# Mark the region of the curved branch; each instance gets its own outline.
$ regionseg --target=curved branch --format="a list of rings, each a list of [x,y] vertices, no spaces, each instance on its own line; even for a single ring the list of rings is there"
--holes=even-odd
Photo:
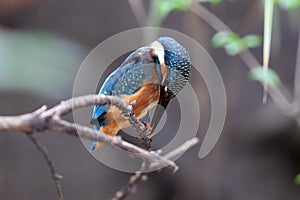
[[[193,138],[171,152],[163,156],[153,151],[149,151],[122,140],[120,136],[110,136],[94,130],[90,128],[76,123],[72,123],[60,118],[76,109],[89,106],[96,104],[101,105],[110,104],[117,107],[135,129],[147,136],[151,136],[150,132],[144,124],[132,114],[132,107],[125,104],[122,99],[114,96],[98,95],[87,95],[85,96],[75,97],[65,101],[63,101],[58,105],[48,109],[44,106],[34,112],[17,116],[0,116],[0,133],[11,131],[27,134],[31,141],[42,154],[48,165],[55,185],[59,200],[63,200],[63,196],[59,180],[63,178],[56,173],[54,166],[48,155],[47,151],[39,141],[29,133],[46,131],[47,130],[52,130],[56,132],[65,133],[74,136],[78,136],[88,140],[101,142],[116,148],[124,150],[134,155],[143,159],[143,166],[148,160],[150,169],[155,169],[168,166],[175,172],[179,168],[171,159],[179,153],[182,153],[199,142],[197,138]],[[138,171],[128,183],[124,190],[120,191],[117,196],[121,199],[129,195],[138,182],[143,179],[144,174]]]
[[[163,167],[168,166],[175,171],[179,168],[174,162],[161,156],[155,152],[146,150],[125,141],[119,136],[110,136],[94,130],[88,127],[83,126],[79,124],[69,122],[61,119],[61,116],[65,115],[76,109],[89,106],[96,104],[102,105],[106,104],[110,104],[118,107],[121,111],[129,116],[129,121],[133,127],[142,132],[149,132],[146,126],[131,114],[132,111],[130,107],[125,104],[120,98],[114,96],[98,95],[88,95],[84,96],[76,97],[62,102],[59,105],[47,110],[46,105],[36,111],[35,112],[18,116],[14,116],[10,117],[0,116],[0,133],[6,131],[15,131],[23,133],[28,133],[36,131],[39,132],[47,130],[51,130],[76,136],[79,136],[85,139],[102,142],[115,148],[124,150],[136,156],[157,164]]]

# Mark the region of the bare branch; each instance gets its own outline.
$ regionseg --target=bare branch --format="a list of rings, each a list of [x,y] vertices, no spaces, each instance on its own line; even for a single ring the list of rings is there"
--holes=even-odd
[[[177,171],[178,167],[173,161],[166,159],[155,152],[153,151],[148,151],[137,146],[122,140],[120,136],[111,136],[95,131],[92,129],[81,125],[68,122],[63,120],[57,119],[52,119],[51,126],[49,127],[50,129],[58,132],[67,133],[75,135],[76,133],[81,137],[88,140],[102,142],[115,148],[124,150],[136,156],[158,164],[161,166],[169,166],[172,170]]]
[[[42,154],[48,165],[60,200],[64,199],[63,197],[59,180],[62,177],[56,173],[54,166],[45,148],[38,140],[27,133],[40,132],[47,130],[52,130],[58,132],[81,137],[88,140],[101,142],[116,148],[124,150],[134,155],[143,159],[142,169],[146,164],[147,160],[151,170],[167,166],[171,168],[175,172],[179,167],[170,159],[183,152],[197,143],[198,139],[193,138],[185,143],[184,144],[165,156],[162,156],[156,152],[152,151],[149,151],[122,140],[120,136],[110,136],[94,130],[90,128],[76,123],[72,123],[61,119],[62,116],[67,114],[76,109],[89,106],[96,104],[102,105],[106,104],[110,104],[118,107],[134,128],[143,133],[147,133],[145,138],[151,140],[151,132],[145,124],[135,117],[132,113],[132,107],[125,104],[122,99],[113,96],[99,95],[86,95],[63,101],[58,105],[48,110],[46,106],[44,106],[34,112],[17,116],[0,116],[0,132],[13,131],[27,134],[33,143]],[[142,173],[143,169],[141,171],[134,174],[124,188],[116,194],[116,199],[122,199],[131,194],[139,181],[144,179],[146,175]]]
[[[298,46],[296,58],[295,72],[294,89],[294,100],[299,111],[300,109],[300,28],[299,26]],[[300,124],[300,117],[298,112],[298,118]]]
[[[140,27],[141,27],[145,26],[146,22],[146,11],[142,1],[140,0],[128,0],[128,2],[131,8],[136,20],[138,23]]]
[[[124,113],[131,113],[131,109],[118,97],[101,95],[85,95],[87,96],[76,97],[62,102],[58,105],[48,110],[47,111],[45,106],[33,113],[18,116],[8,117],[0,117],[0,132],[11,130],[25,133],[36,131],[54,130],[55,132],[67,133],[71,135],[78,136],[77,135],[85,139],[102,142],[115,148],[121,149],[133,154],[138,157],[145,159],[151,162],[157,163],[161,166],[168,166],[175,171],[179,168],[173,161],[164,158],[155,152],[151,152],[134,145],[123,140],[118,136],[109,136],[98,131],[94,131],[93,129],[83,126],[79,124],[71,123],[61,119],[60,117],[72,111],[72,110],[96,104],[102,105],[107,104],[111,104],[119,108]],[[139,130],[149,132],[146,126],[131,114],[128,114],[130,120],[132,118],[132,126]]]
[[[63,200],[63,194],[59,180],[60,181],[62,178],[62,176],[57,173],[55,169],[54,165],[48,154],[48,152],[46,148],[39,142],[37,138],[36,139],[33,135],[27,134],[28,137],[35,146],[41,153],[44,159],[45,159],[50,170],[53,181],[54,182],[58,197],[59,200]]]
[[[130,177],[127,183],[123,186],[121,190],[117,191],[115,195],[112,199],[113,200],[123,200],[130,196],[131,194],[136,193],[137,187],[137,185],[140,181],[145,180],[143,181],[147,180],[147,175],[144,173],[141,172],[145,171],[146,162],[144,160],[141,165],[141,167],[140,171],[136,171],[136,173],[130,176]],[[151,150],[152,146],[151,148],[152,142],[151,135],[147,136],[149,137],[142,138],[143,146],[147,151]]]
[[[141,172],[147,167],[145,167],[146,163],[144,162],[143,161],[140,172],[138,171],[130,177],[128,181],[122,189],[116,192],[115,196],[111,199],[114,200],[123,200],[127,198],[131,194],[136,192],[136,189],[137,185],[140,181],[144,181],[147,180],[147,175]],[[175,159],[177,156],[182,154],[186,151],[194,146],[199,142],[199,138],[192,138],[177,148],[162,157],[172,160],[170,159]],[[155,169],[158,167],[156,163],[151,163],[149,167],[150,171],[151,169]]]
[[[37,125],[33,125],[34,123],[38,121],[40,114],[42,114],[47,108],[46,106],[42,106],[41,108],[31,113],[26,114],[18,116],[6,117],[7,116],[4,117],[0,116],[0,133],[6,131],[13,131],[29,133],[33,132]]]
[[[115,195],[112,199],[113,200],[123,200],[130,196],[131,194],[136,193],[136,189],[137,185],[140,181],[146,181],[147,179],[147,175],[141,172],[142,171],[137,171],[136,173],[131,176],[126,184],[121,190],[117,191]]]
[[[177,148],[163,156],[164,158],[169,159],[171,160],[176,158],[178,156],[182,154],[186,151],[191,148],[197,144],[198,144],[199,140],[198,138],[193,138],[189,140],[184,143]],[[149,168],[152,169],[153,169],[157,168],[157,164],[155,163],[151,163]]]
[[[138,130],[141,134],[148,135],[150,134],[147,128],[141,121],[131,114],[132,110],[121,100],[118,97],[101,95],[85,95],[87,96],[76,97],[62,102],[58,105],[48,110],[46,106],[44,106],[36,111],[35,112],[18,116],[6,117],[8,116],[0,116],[0,132],[6,131],[11,130],[9,131],[25,132],[27,133],[35,131],[40,131],[40,129],[46,128],[45,126],[48,122],[49,118],[58,118],[71,112],[76,109],[89,106],[96,104],[102,105],[107,104],[111,104],[119,108],[122,112],[127,114],[129,119],[128,119],[132,126]]]
[[[166,158],[169,159],[174,159],[178,156],[182,154],[186,151],[191,148],[197,144],[198,144],[199,140],[198,138],[193,138],[189,140],[184,143],[177,148],[163,156]]]
[[[115,106],[119,108],[123,114],[127,117],[131,125],[136,129],[143,135],[150,135],[150,133],[145,125],[138,119],[132,114],[132,110],[130,106],[126,105],[120,98],[114,96],[98,95],[87,95],[85,96],[75,97],[71,99],[64,101],[63,101],[58,105],[42,114],[42,117],[46,117],[44,118],[55,116],[61,116],[69,113],[73,110],[78,109],[84,107],[91,106],[96,104],[101,105],[110,104]]]

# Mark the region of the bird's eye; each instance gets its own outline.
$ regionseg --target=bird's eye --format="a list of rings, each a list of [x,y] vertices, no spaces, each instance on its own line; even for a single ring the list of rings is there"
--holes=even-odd
[[[156,55],[152,55],[152,60],[153,58],[154,63],[160,64],[158,57]]]

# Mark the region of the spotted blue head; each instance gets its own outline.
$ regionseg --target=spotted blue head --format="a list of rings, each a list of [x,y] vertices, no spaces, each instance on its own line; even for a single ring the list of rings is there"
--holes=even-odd
[[[163,54],[164,60],[162,60],[160,64],[163,65],[165,64],[168,70],[167,77],[162,85],[168,87],[172,96],[176,95],[181,91],[188,81],[191,73],[191,60],[189,54],[185,48],[175,40],[173,38],[167,37],[161,37],[156,40],[162,45],[163,49]]]

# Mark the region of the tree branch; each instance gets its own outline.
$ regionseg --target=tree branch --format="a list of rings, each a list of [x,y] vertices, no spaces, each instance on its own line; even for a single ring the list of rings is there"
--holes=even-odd
[[[39,150],[43,157],[45,159],[50,170],[50,171],[53,181],[54,182],[58,197],[59,200],[63,200],[64,199],[63,194],[60,183],[59,181],[62,180],[62,176],[57,173],[55,169],[54,165],[48,154],[48,152],[46,148],[39,142],[37,138],[30,134],[27,134],[28,137],[37,149]]]
[[[128,181],[122,189],[116,192],[115,196],[111,199],[114,200],[123,200],[130,196],[131,194],[136,193],[136,188],[137,184],[141,181],[146,181],[148,177],[146,177],[148,176],[140,171],[137,171],[136,173],[131,176],[130,177]]]
[[[300,109],[300,27],[299,25],[298,39],[298,43],[296,59],[295,70],[294,87],[294,99],[295,103],[298,108],[299,111]],[[297,118],[299,123],[300,124],[300,116],[299,112]]]
[[[139,182],[147,180],[147,175],[141,171],[144,171],[146,163],[144,162],[143,161],[140,172],[138,171],[130,177],[128,181],[122,189],[116,192],[115,196],[111,199],[114,200],[123,200],[127,198],[131,194],[136,192],[136,187]],[[197,138],[192,138],[183,144],[167,154],[164,157],[171,160],[176,158],[179,154],[180,155],[197,144],[200,140]],[[155,169],[158,167],[156,163],[151,163],[149,167],[150,171],[151,169]]]
[[[8,117],[4,116],[5,117],[0,116],[0,133],[6,131],[12,131],[28,133],[32,133],[35,127],[36,128],[37,128],[37,124],[34,123],[38,121],[40,115],[47,110],[47,107],[46,106],[42,106],[41,108],[31,113],[26,114],[17,116]]]
[[[179,168],[173,161],[166,159],[155,152],[146,150],[125,141],[119,136],[110,136],[94,130],[88,127],[83,126],[79,124],[69,122],[61,119],[61,116],[65,115],[75,109],[98,104],[100,105],[109,104],[113,105],[119,108],[121,112],[128,115],[133,127],[140,131],[149,133],[146,126],[131,114],[132,109],[128,106],[119,98],[114,96],[96,95],[85,95],[87,96],[76,97],[62,102],[58,105],[52,108],[47,110],[45,106],[32,113],[17,116],[7,117],[0,116],[0,133],[6,131],[15,131],[23,133],[30,133],[35,131],[39,132],[47,130],[51,130],[76,136],[79,136],[85,139],[102,142],[115,148],[125,150],[134,155],[152,162],[157,163],[161,166],[168,166],[175,171]]]
[[[138,0],[128,0],[128,2],[131,8],[135,18],[139,26],[141,27],[145,26],[146,20],[146,11],[142,1]]]
[[[98,95],[87,95],[85,96],[75,97],[71,99],[64,101],[50,109],[44,106],[34,112],[17,116],[0,116],[0,133],[11,131],[23,133],[27,134],[31,141],[42,154],[48,165],[55,185],[59,200],[63,200],[63,195],[59,181],[62,177],[56,173],[54,166],[45,148],[36,138],[30,134],[34,132],[42,132],[48,130],[52,130],[58,132],[81,137],[88,140],[102,142],[115,148],[124,150],[144,160],[142,166],[145,166],[147,160],[151,170],[167,166],[171,168],[174,172],[179,168],[171,159],[175,156],[193,146],[198,142],[198,138],[193,138],[182,145],[169,154],[162,156],[156,152],[146,150],[137,146],[122,140],[120,136],[110,136],[94,130],[90,128],[76,123],[72,123],[60,118],[76,109],[84,107],[91,106],[96,104],[101,105],[109,104],[117,107],[125,118],[127,118],[131,125],[139,131],[145,134],[146,136],[151,137],[150,131],[148,129],[143,123],[132,114],[132,106],[124,103],[122,99],[114,96]],[[124,190],[116,194],[120,197],[127,196],[134,191],[132,190],[143,177],[145,175],[141,172],[136,172],[136,174],[132,176]]]

